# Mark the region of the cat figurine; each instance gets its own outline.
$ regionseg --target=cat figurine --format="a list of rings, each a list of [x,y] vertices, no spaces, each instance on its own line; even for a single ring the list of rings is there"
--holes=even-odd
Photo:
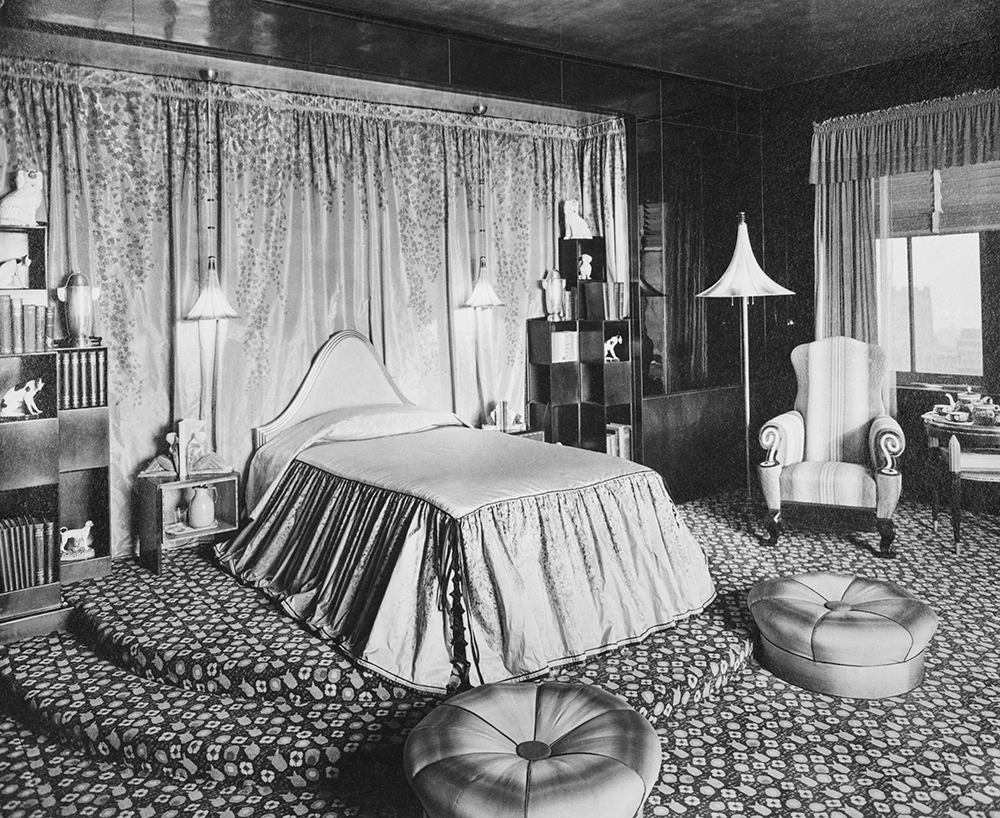
[[[16,189],[0,199],[0,225],[37,226],[36,214],[42,203],[42,175],[39,170],[19,170],[16,175]]]
[[[44,386],[44,381],[40,378],[28,381],[21,387],[10,387],[0,400],[0,416],[9,417],[21,417],[27,415],[37,416],[43,413],[35,404],[35,398]]]

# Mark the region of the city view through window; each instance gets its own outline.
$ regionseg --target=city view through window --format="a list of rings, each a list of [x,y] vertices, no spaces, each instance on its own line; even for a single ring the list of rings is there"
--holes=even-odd
[[[890,331],[888,335],[888,352],[892,366],[898,371],[918,373],[981,376],[983,369],[979,233],[885,239],[883,259],[889,276],[888,286]]]

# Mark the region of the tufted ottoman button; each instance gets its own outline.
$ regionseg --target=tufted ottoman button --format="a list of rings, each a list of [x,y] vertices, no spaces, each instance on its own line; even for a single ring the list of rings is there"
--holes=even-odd
[[[923,681],[925,648],[937,628],[937,618],[931,608],[895,583],[843,574],[819,572],[767,580],[752,587],[747,604],[760,632],[764,663],[776,675],[800,687],[837,696],[870,699],[901,695],[918,686]]]
[[[424,717],[407,739],[403,754],[406,775],[429,818],[632,818],[639,813],[659,773],[661,753],[658,737],[650,724],[624,701],[601,689],[590,685],[505,683],[484,685],[451,698]]]

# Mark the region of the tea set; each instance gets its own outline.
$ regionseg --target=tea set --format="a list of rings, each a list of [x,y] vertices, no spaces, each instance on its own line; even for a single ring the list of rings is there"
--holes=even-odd
[[[969,389],[963,392],[957,393],[957,399],[950,394],[946,394],[949,403],[937,404],[933,407],[935,413],[952,422],[985,426],[1000,426],[1000,404],[995,404],[991,397],[980,394]]]

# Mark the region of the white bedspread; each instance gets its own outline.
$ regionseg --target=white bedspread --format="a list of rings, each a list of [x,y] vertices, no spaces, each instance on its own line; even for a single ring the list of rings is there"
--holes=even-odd
[[[374,438],[330,440],[329,427],[319,423],[285,439],[281,456],[267,456],[255,479],[256,492],[268,478],[277,480],[271,494],[258,506],[258,519],[236,541],[219,549],[220,558],[234,573],[278,598],[287,610],[380,673],[420,689],[443,690],[454,673],[453,623],[448,594],[456,576],[461,586],[469,644],[472,683],[540,676],[552,667],[635,640],[705,607],[715,595],[703,553],[680,518],[658,474],[642,466],[601,454],[452,425]],[[313,491],[330,507],[322,511],[310,506]],[[293,452],[298,456],[287,473],[281,464]]]

